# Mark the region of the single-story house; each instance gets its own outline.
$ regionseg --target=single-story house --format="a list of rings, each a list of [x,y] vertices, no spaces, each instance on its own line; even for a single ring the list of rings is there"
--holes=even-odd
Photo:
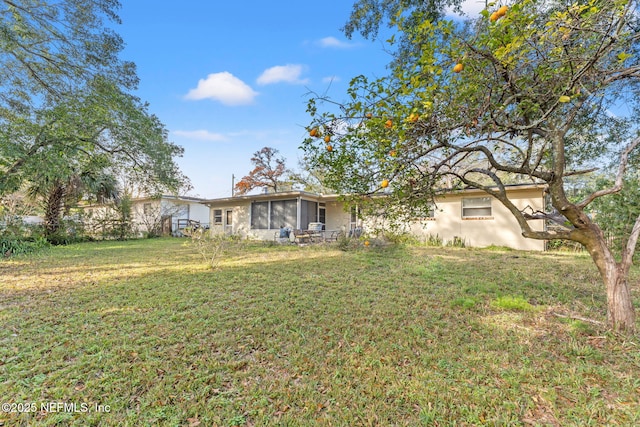
[[[309,223],[323,223],[325,230],[346,231],[361,227],[366,231],[373,228],[373,222],[365,221],[358,217],[357,210],[347,210],[338,195],[326,195],[300,191],[287,191],[213,199],[204,202],[210,209],[210,226],[213,233],[234,233],[246,238],[270,240],[281,227],[303,230],[309,228]],[[480,247],[496,245],[525,250],[545,250],[545,241],[524,238],[517,222],[511,214],[499,201],[476,189],[465,189],[444,194],[436,197],[434,207],[426,218],[419,218],[405,227],[415,236],[422,239],[437,235],[445,243],[461,238],[467,246]],[[512,202],[521,210],[544,211],[544,186],[535,184],[507,186],[507,191]],[[544,230],[545,224],[543,220],[533,220],[529,222],[534,230]]]
[[[210,211],[203,203],[205,199],[183,196],[162,195],[157,197],[144,197],[131,199],[131,214],[133,226],[136,233],[141,234],[148,233],[178,235],[180,229],[186,227],[189,223],[194,221],[205,227],[209,224]],[[89,204],[82,206],[85,222],[89,225],[107,219],[114,218],[117,214],[112,204]]]
[[[344,211],[343,203],[339,201],[339,195],[325,195],[296,190],[283,192],[255,194],[207,200],[205,204],[210,207],[210,226],[213,233],[229,233],[238,234],[245,238],[265,240],[273,239],[275,233],[283,227],[293,230],[298,229],[304,230],[309,228],[309,224],[317,222],[324,224],[325,230],[347,230],[361,225],[357,217]]]

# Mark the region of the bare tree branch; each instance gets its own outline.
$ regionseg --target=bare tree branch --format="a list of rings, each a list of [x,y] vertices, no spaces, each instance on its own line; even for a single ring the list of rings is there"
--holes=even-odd
[[[579,208],[582,209],[595,200],[596,198],[619,192],[622,188],[628,162],[629,155],[634,149],[640,145],[640,136],[639,136],[629,144],[621,154],[619,159],[620,161],[614,184],[613,186],[592,193],[580,202],[575,205]]]

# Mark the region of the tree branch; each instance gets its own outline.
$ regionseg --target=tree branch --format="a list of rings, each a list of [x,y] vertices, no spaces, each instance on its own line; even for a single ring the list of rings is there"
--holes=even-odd
[[[622,188],[628,162],[628,158],[631,152],[640,145],[640,136],[639,136],[629,144],[621,154],[619,165],[614,185],[608,188],[594,192],[575,205],[579,208],[583,209],[597,198],[619,192]]]
[[[634,225],[625,245],[622,252],[621,265],[626,275],[629,270],[631,266],[640,234],[640,216],[638,216],[635,221]]]

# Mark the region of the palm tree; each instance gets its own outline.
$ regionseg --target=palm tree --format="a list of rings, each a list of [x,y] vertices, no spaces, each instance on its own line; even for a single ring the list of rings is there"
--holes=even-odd
[[[83,197],[101,203],[119,199],[120,193],[117,179],[106,170],[95,170],[89,169],[78,173],[73,173],[64,179],[60,177],[51,177],[44,173],[37,181],[32,181],[27,193],[34,199],[42,199],[45,214],[44,219],[45,235],[48,239],[59,231],[63,214],[68,215],[71,208],[75,207]]]

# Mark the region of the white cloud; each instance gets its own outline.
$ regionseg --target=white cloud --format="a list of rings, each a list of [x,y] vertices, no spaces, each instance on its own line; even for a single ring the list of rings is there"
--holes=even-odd
[[[304,69],[303,65],[297,64],[289,64],[281,66],[275,66],[266,70],[258,77],[257,82],[258,84],[263,85],[278,83],[283,82],[293,84],[303,84],[308,83],[308,79],[301,79],[300,77]]]
[[[462,11],[466,17],[473,18],[478,18],[480,13],[485,7],[485,2],[481,0],[464,0],[461,6]],[[451,8],[447,12],[448,15],[459,16],[459,15],[455,13]],[[497,5],[495,8],[497,9]]]
[[[242,105],[251,104],[258,93],[245,83],[227,71],[217,73],[209,74],[206,79],[199,79],[196,89],[191,89],[184,98],[192,100],[212,99],[219,101],[226,105]]]
[[[225,136],[221,134],[215,133],[205,130],[193,130],[191,131],[177,130],[172,132],[172,134],[178,136],[183,137],[188,139],[204,141],[210,141],[215,142],[228,140]]]
[[[350,48],[355,46],[354,44],[346,43],[348,42],[341,41],[334,37],[330,36],[326,37],[319,40],[318,43],[321,47],[330,48]]]
[[[338,76],[332,75],[334,76],[327,76],[322,79],[322,82],[325,83],[333,83],[341,81],[340,77]]]

